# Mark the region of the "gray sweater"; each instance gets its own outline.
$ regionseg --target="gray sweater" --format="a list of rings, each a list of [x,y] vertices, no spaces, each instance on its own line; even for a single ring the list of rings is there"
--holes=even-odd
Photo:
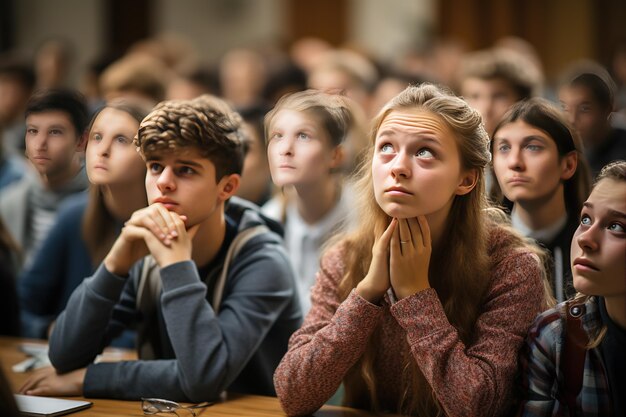
[[[92,277],[85,279],[72,295],[64,312],[59,316],[50,339],[49,357],[56,369],[62,373],[87,366],[84,387],[84,396],[129,399],[156,397],[172,400],[197,402],[216,399],[223,390],[262,395],[275,395],[272,380],[273,372],[286,351],[289,337],[300,326],[302,319],[292,269],[277,232],[268,231],[249,240],[230,264],[219,313],[215,313],[211,305],[213,277],[221,271],[220,258],[226,252],[222,249],[208,272],[208,288],[192,261],[180,262],[161,269],[162,293],[157,302],[156,320],[149,320],[157,340],[156,359],[93,364],[93,360],[108,342],[124,328],[146,319],[136,309],[137,288],[142,265],[141,260],[131,269],[128,279],[113,275],[102,264]],[[279,227],[260,214],[255,206],[233,197],[226,211],[232,235],[262,223],[277,231]],[[228,230],[223,247],[229,246]]]

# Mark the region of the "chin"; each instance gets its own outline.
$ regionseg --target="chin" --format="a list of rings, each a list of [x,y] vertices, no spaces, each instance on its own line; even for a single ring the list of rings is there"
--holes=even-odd
[[[414,208],[415,207],[399,206],[394,204],[392,205],[388,205],[385,207],[381,207],[385,213],[389,216],[393,218],[403,219],[408,218],[413,218],[423,214],[419,211]]]
[[[601,295],[596,287],[593,282],[583,277],[578,276],[574,276],[573,280],[573,284],[576,291],[589,296],[594,295]]]

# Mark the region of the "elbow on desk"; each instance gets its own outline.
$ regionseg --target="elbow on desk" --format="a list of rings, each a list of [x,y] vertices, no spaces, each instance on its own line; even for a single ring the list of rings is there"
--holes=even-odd
[[[216,378],[207,377],[207,375],[197,374],[186,376],[179,371],[179,381],[181,389],[186,398],[181,400],[197,403],[208,401],[214,401],[219,399],[221,393],[228,388],[223,383],[224,376],[220,375]]]

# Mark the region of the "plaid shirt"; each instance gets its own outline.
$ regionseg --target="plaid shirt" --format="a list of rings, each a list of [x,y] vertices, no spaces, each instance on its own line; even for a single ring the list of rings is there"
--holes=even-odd
[[[612,407],[610,389],[599,348],[588,349],[585,356],[584,373],[581,390],[576,400],[577,408],[573,413],[569,410],[563,396],[563,375],[560,362],[562,357],[565,321],[564,314],[564,302],[538,316],[530,330],[520,360],[522,375],[522,394],[523,402],[519,412],[519,416],[610,416]],[[592,341],[597,331],[602,325],[597,298],[589,297],[584,304],[585,310],[582,317],[583,327]]]

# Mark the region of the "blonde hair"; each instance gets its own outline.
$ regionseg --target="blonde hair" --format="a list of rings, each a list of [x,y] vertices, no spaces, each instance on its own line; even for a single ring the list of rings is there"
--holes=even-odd
[[[490,161],[489,138],[483,126],[479,113],[449,91],[431,84],[422,84],[417,86],[410,86],[385,105],[373,122],[368,156],[361,166],[359,179],[356,183],[360,221],[359,228],[341,239],[346,247],[346,270],[339,289],[341,299],[345,299],[367,273],[372,258],[371,251],[374,240],[388,225],[391,219],[377,204],[374,196],[371,166],[377,132],[382,123],[391,112],[407,109],[420,109],[431,113],[437,117],[454,132],[463,170],[476,170],[476,185],[468,194],[455,196],[440,246],[433,249],[429,272],[430,284],[436,291],[449,321],[458,330],[460,339],[467,345],[473,343],[475,322],[480,313],[480,306],[490,280],[489,237],[491,228],[496,226],[486,213],[487,201],[485,196],[484,169]],[[346,393],[345,402],[351,405],[378,410],[377,390],[373,367],[378,337],[374,335],[361,359],[345,378]],[[407,381],[403,395],[397,406],[399,412],[423,415],[437,415],[443,413],[434,393],[411,356],[405,364],[402,381]],[[512,247],[526,246],[523,241],[513,235]],[[444,254],[446,259],[455,259],[454,263],[445,261]]]

